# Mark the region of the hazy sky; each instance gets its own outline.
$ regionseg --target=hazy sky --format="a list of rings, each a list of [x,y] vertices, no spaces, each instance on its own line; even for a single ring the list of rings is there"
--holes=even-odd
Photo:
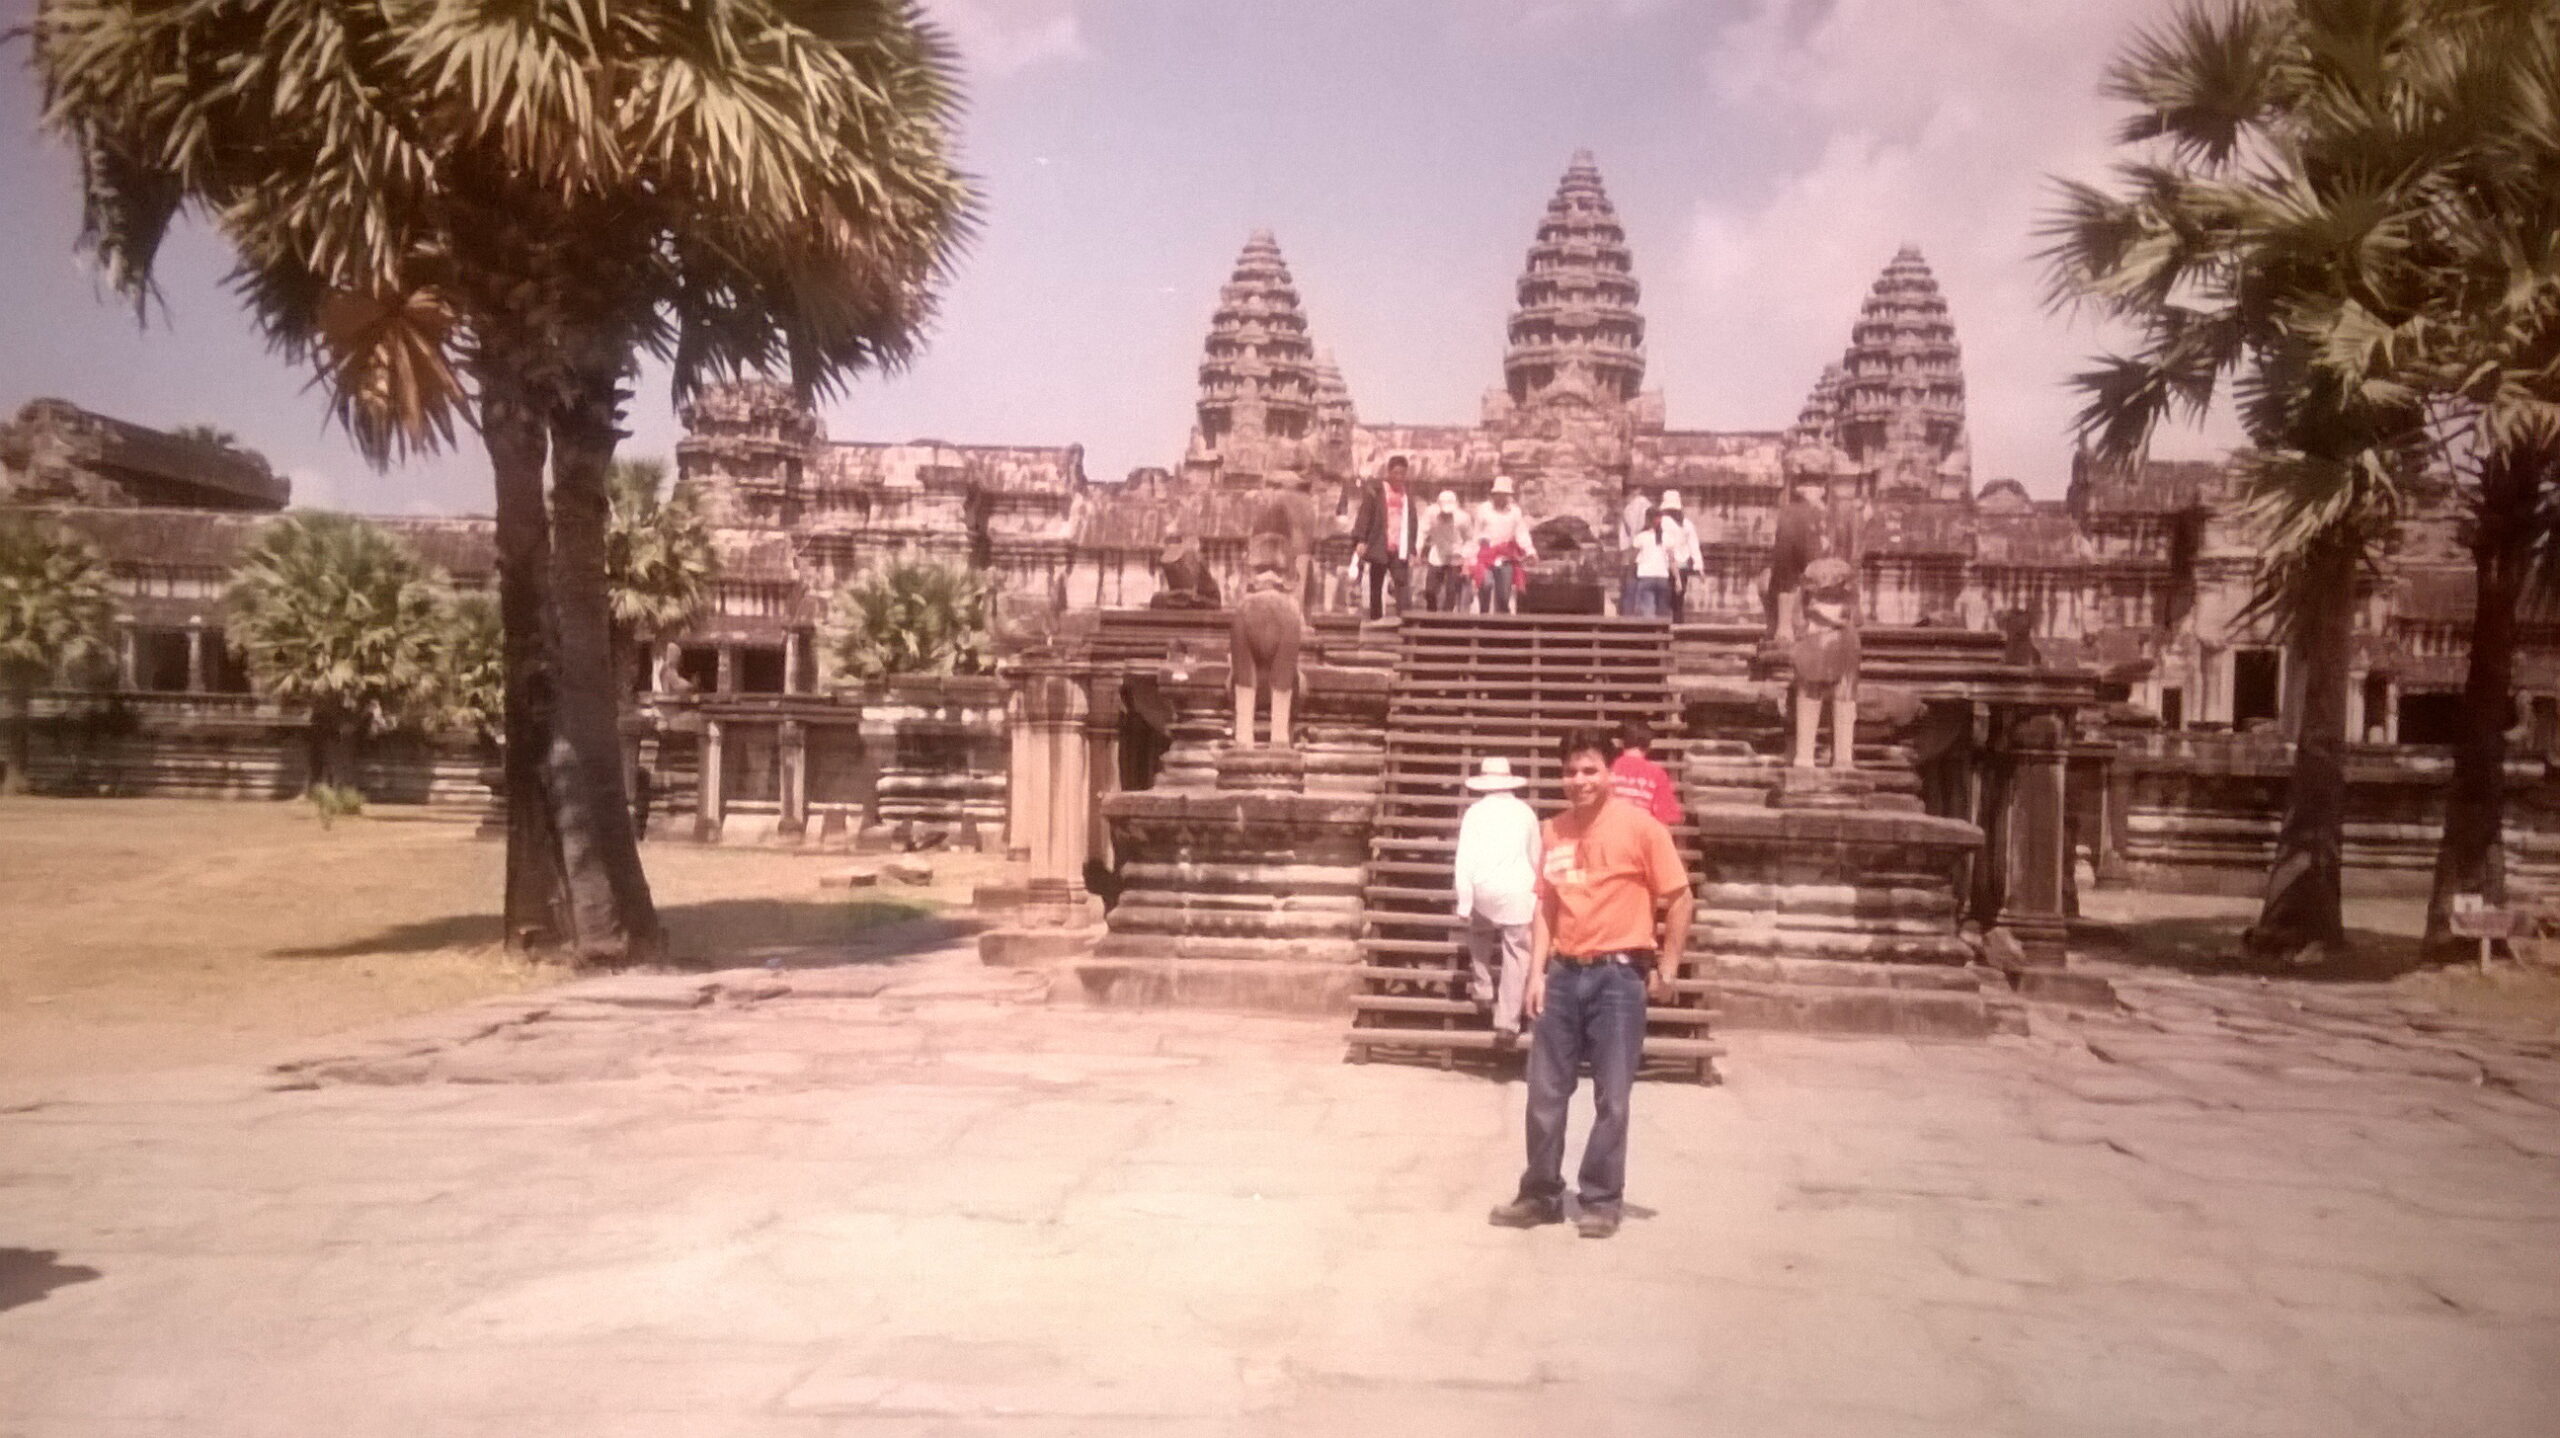
[[[1250,229],[1272,227],[1300,285],[1316,342],[1335,351],[1363,419],[1466,423],[1496,381],[1511,288],[1538,216],[1574,148],[1593,149],[1630,237],[1650,328],[1648,386],[1664,389],[1675,428],[1777,428],[1791,421],[1822,365],[1838,357],[1863,294],[1900,243],[1921,245],[1946,291],[1967,365],[1977,478],[2012,477],[2053,496],[2068,476],[2068,376],[2098,337],[2042,310],[2032,230],[2049,174],[2097,175],[2116,111],[2093,94],[2107,55],[2166,0],[937,0],[970,62],[964,162],[981,179],[987,214],[929,346],[909,374],[863,381],[826,416],[836,438],[1084,444],[1096,478],[1179,458],[1214,294]],[[319,398],[262,348],[222,283],[227,258],[216,236],[190,229],[165,254],[166,312],[139,328],[75,259],[76,175],[65,153],[35,133],[35,90],[14,47],[0,73],[0,411],[44,393],[155,425],[209,420],[235,432],[293,476],[298,501],[381,512],[488,509],[486,469],[474,451],[376,474],[324,423]],[[635,403],[629,452],[668,452],[678,433],[658,374]],[[2211,453],[2219,434],[2165,436],[2163,454]]]

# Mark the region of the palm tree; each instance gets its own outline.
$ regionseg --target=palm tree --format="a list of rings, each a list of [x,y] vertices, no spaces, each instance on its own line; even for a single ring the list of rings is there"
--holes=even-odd
[[[168,221],[188,204],[212,217],[239,252],[239,283],[274,344],[321,372],[341,421],[378,460],[449,441],[458,422],[476,422],[496,480],[501,611],[508,666],[509,933],[558,936],[587,959],[645,959],[660,941],[616,763],[606,476],[637,355],[668,358],[679,390],[751,367],[784,373],[811,395],[907,356],[965,226],[969,199],[948,157],[955,98],[948,52],[909,0],[528,0],[500,7],[421,0],[43,0],[33,29],[50,127],[70,138],[84,162],[87,242],[121,290],[142,299]]]
[[[934,561],[900,559],[843,586],[832,600],[824,645],[833,670],[841,678],[871,680],[904,675],[980,674],[988,667],[991,588],[983,577],[957,565]]]
[[[667,486],[667,464],[654,458],[615,460],[608,471],[609,523],[606,552],[619,692],[630,693],[635,655],[653,655],[659,645],[694,621],[708,605],[719,562],[701,506],[698,488],[686,481]]]
[[[23,794],[30,786],[32,694],[35,688],[84,663],[107,657],[118,609],[104,559],[87,540],[23,517],[0,516],[0,689],[6,690],[6,774],[0,777],[0,794]]]
[[[2137,107],[2118,137],[2140,153],[2117,169],[2114,189],[2065,182],[2060,211],[2047,223],[2052,296],[2130,325],[2139,343],[2075,380],[2087,397],[2080,428],[2106,456],[2139,456],[2162,418],[2199,416],[2227,389],[2254,447],[2239,464],[2266,554],[2253,607],[2291,637],[2306,673],[2291,791],[2260,918],[2246,941],[2267,956],[2341,944],[2344,707],[2357,581],[2410,505],[2434,452],[2431,408],[2409,386],[2358,382],[2335,362],[2357,337],[2353,314],[2370,300],[2373,265],[2421,233],[2442,193],[2441,162],[2453,140],[2426,98],[2440,71],[2468,51],[2491,12],[2517,9],[2517,0],[2234,0],[2189,4],[2163,26],[2140,33],[2108,72],[2108,93]]]
[[[309,787],[357,788],[361,745],[366,735],[416,722],[435,713],[445,672],[439,656],[448,626],[445,580],[396,535],[353,516],[314,512],[287,516],[264,526],[240,556],[226,594],[228,636],[241,651],[260,691],[304,708],[309,718]]]
[[[453,596],[445,611],[437,678],[438,704],[444,724],[484,744],[498,741],[504,726],[505,673],[502,629],[494,596],[468,591]]]

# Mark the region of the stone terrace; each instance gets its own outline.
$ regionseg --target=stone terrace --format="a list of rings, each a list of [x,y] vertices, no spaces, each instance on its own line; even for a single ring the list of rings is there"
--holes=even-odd
[[[205,1071],[1,1096],[0,1434],[37,1435],[818,1434],[2098,1434],[2541,1435],[2560,1430],[2560,1054],[2394,1013],[2387,991],[2124,977],[2129,1015],[2035,1015],[2035,1037],[1956,1047],[1737,1035],[1725,1088],[1648,1084],[1638,1095],[1631,1224],[1611,1243],[1485,1227],[1517,1164],[1520,1088],[1436,1071],[1345,1067],[1332,1023],[1043,1005],[1030,976],[983,971],[961,951],[894,966],[597,982],[463,1010],[270,1071]]]

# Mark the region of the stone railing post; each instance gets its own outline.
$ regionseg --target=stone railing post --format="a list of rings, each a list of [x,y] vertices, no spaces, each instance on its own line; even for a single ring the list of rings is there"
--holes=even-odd
[[[724,817],[724,723],[706,716],[703,721],[698,767],[695,836],[699,842],[714,843],[720,840]]]
[[[188,642],[186,687],[189,694],[202,694],[207,688],[206,638],[207,631],[201,618],[190,619],[187,629]]]
[[[779,839],[798,842],[805,837],[808,806],[806,726],[797,719],[785,718],[778,725],[777,750],[779,815],[774,835]]]
[[[1030,735],[1028,772],[1017,776],[1012,791],[1023,807],[1022,831],[1030,849],[1030,884],[1035,900],[1065,902],[1081,894],[1091,821],[1092,785],[1085,723],[1091,706],[1082,677],[1071,665],[1031,661],[1019,669],[1022,724]]]
[[[2066,961],[2068,929],[2064,888],[2071,861],[2065,790],[2070,735],[2060,717],[2042,712],[2022,716],[2011,733],[2011,747],[2015,765],[2006,831],[2006,890],[1999,921],[2018,941],[2029,964],[2058,966]]]

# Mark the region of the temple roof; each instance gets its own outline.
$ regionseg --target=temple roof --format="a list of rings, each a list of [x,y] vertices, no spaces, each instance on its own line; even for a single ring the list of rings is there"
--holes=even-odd
[[[2147,460],[2128,465],[2111,465],[2085,454],[2075,458],[2068,502],[2074,511],[2085,516],[2171,514],[2212,505],[2223,495],[2227,482],[2226,465],[2219,461]]]
[[[838,441],[827,444],[814,454],[810,479],[817,485],[887,486],[918,485],[929,479],[961,481],[971,488],[996,493],[1066,494],[1085,482],[1081,445],[1046,446],[954,445],[928,439],[900,444]]]
[[[271,511],[283,508],[290,500],[290,482],[253,454],[93,412],[60,399],[42,398],[27,402],[12,424],[0,425],[0,467],[19,472],[33,460],[40,462],[41,439],[50,439],[63,448],[72,464],[92,469],[112,480],[141,479],[160,504],[172,499],[210,509]]]
[[[261,527],[277,519],[277,515],[165,508],[100,508],[85,506],[49,506],[36,510],[95,542],[118,568],[134,573],[155,570],[228,570]],[[369,521],[406,539],[423,559],[468,587],[493,581],[495,570],[494,521],[478,516],[365,516]]]

